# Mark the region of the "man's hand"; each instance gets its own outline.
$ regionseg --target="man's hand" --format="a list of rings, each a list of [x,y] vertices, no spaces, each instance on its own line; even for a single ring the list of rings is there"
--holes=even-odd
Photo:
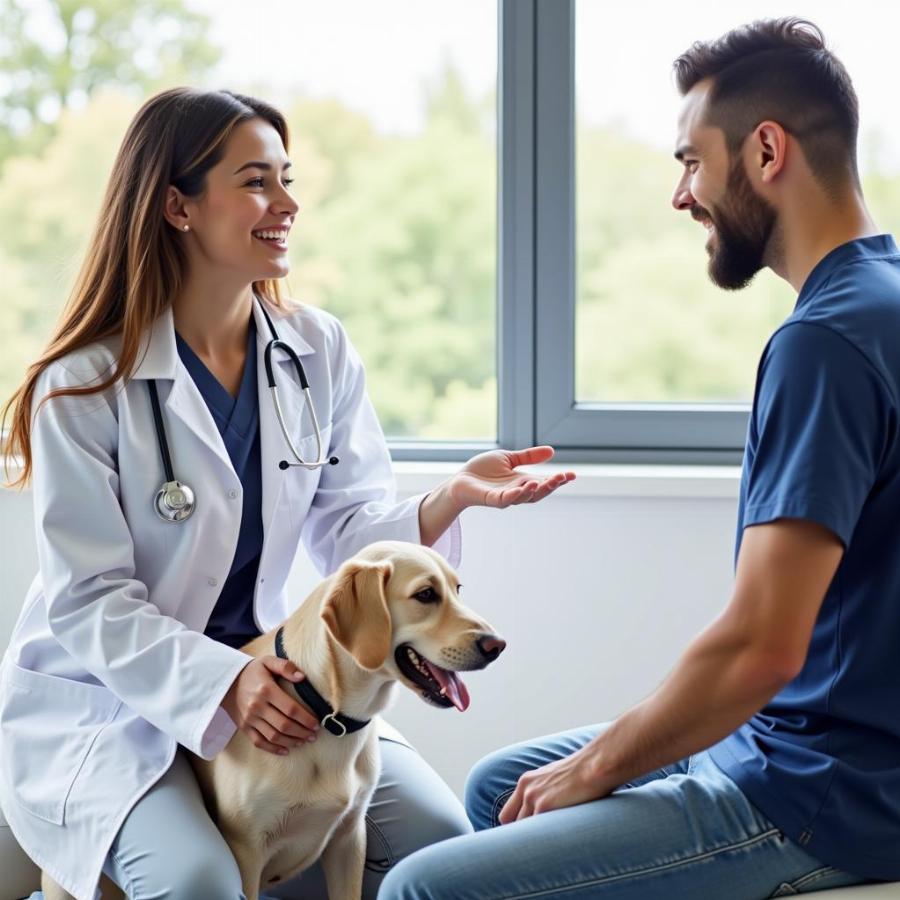
[[[576,805],[605,797],[619,786],[603,778],[599,772],[593,742],[565,758],[527,772],[521,776],[513,793],[500,812],[499,820],[502,825],[540,813]]]
[[[294,682],[302,680],[305,676],[292,662],[270,655],[255,658],[242,670],[225,696],[221,704],[238,728],[246,733],[255,746],[275,754],[284,755],[293,747],[314,740],[319,725],[314,715],[294,697],[285,692],[275,678],[282,677]]]

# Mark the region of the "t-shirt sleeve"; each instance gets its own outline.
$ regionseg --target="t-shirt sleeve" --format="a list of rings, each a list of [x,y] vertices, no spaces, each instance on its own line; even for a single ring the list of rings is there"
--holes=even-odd
[[[760,365],[755,403],[750,422],[748,453],[753,452],[747,475],[744,527],[787,517],[811,520],[833,531],[847,547],[864,504],[876,481],[887,446],[893,407],[892,394],[874,366],[854,344],[829,327],[797,321],[782,328],[771,340]]]

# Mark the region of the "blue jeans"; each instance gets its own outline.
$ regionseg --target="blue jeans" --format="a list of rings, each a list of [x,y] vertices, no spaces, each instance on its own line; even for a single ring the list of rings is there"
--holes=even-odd
[[[566,757],[593,739],[607,724],[565,732],[500,750],[481,760],[471,772],[466,788],[466,809],[477,832],[419,850],[398,864],[384,879],[377,900],[513,900],[517,898],[597,898],[623,900],[759,900],[861,883],[866,880],[822,864],[788,839],[754,807],[704,751],[632,781],[604,799],[541,814],[499,827],[498,814],[524,772]]]

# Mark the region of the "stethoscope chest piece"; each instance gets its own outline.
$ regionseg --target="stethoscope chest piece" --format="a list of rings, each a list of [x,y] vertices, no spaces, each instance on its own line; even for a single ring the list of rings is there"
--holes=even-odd
[[[287,344],[279,340],[273,322],[262,304],[261,308],[272,336],[264,351],[264,360],[268,382],[278,420],[285,440],[294,457],[294,461],[282,460],[278,467],[283,470],[296,466],[311,470],[337,464],[340,460],[335,456],[325,457],[320,428],[312,401],[307,378],[301,362],[295,351]],[[271,355],[275,349],[283,350],[294,364],[314,428],[317,447],[317,460],[306,462],[292,442],[278,397]],[[154,508],[159,516],[166,522],[181,522],[190,517],[196,507],[193,490],[175,478],[155,380],[149,379],[148,384],[156,433],[166,481],[154,496]]]
[[[195,506],[194,494],[190,487],[176,480],[172,480],[165,483],[156,494],[154,507],[157,513],[166,522],[179,522],[185,520],[193,513]]]

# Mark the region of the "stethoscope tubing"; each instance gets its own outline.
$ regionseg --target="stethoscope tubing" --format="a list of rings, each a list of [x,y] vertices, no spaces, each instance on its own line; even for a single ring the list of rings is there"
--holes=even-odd
[[[280,340],[270,315],[260,301],[260,307],[266,319],[272,338],[265,347],[264,362],[267,379],[282,434],[295,461],[281,460],[278,467],[283,470],[296,466],[311,470],[337,464],[340,460],[335,456],[323,457],[322,437],[305,370],[299,357],[290,345]],[[274,350],[281,350],[286,353],[294,366],[312,422],[316,441],[317,459],[313,463],[304,460],[291,439],[279,398],[272,360]],[[193,513],[195,506],[193,491],[185,484],[176,480],[155,381],[151,378],[148,382],[155,428],[166,480],[155,496],[154,507],[158,515],[164,520],[170,522],[183,521]]]

